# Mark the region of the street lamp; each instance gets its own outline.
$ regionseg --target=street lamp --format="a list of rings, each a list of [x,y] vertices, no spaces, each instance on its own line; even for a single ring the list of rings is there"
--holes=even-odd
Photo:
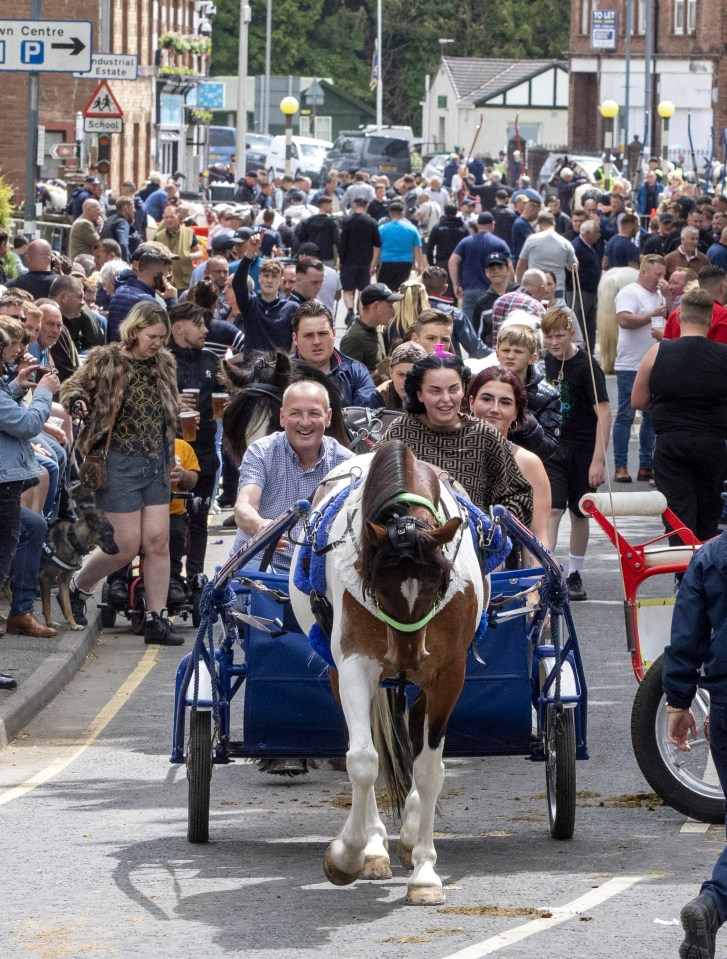
[[[298,112],[299,106],[298,100],[295,97],[289,96],[283,98],[280,103],[280,110],[284,114],[285,118],[285,175],[290,176],[292,172],[291,160],[292,144],[292,128],[293,116]]]
[[[661,100],[657,106],[657,111],[662,120],[662,168],[665,181],[668,169],[668,152],[669,122],[675,111],[675,104],[669,100]]]
[[[617,102],[613,100],[604,100],[599,107],[599,111],[604,121],[604,130],[603,134],[604,148],[605,153],[603,166],[604,186],[606,190],[610,190],[611,174],[611,157],[613,146],[614,121],[617,116],[619,111],[619,107]]]

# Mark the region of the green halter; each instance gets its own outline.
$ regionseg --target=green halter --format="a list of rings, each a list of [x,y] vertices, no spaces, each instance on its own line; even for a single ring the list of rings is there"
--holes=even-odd
[[[440,526],[445,524],[444,518],[431,501],[416,494],[405,492],[401,492],[392,497],[397,500],[401,500],[416,505],[421,505],[430,511]]]

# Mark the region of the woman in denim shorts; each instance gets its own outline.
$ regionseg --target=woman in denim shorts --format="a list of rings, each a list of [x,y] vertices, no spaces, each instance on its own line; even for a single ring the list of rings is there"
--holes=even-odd
[[[121,341],[92,349],[84,366],[62,385],[61,399],[68,410],[81,401],[85,423],[77,444],[82,455],[105,446],[109,425],[113,420],[108,457],[106,487],[96,492],[96,503],[113,525],[119,554],[111,556],[96,550],[71,582],[71,604],[77,623],[86,625],[85,599],[101,579],[130,563],[142,548],[145,556],[144,579],[147,609],[144,641],[164,645],[181,645],[183,638],[172,632],[165,606],[169,582],[169,524],[170,474],[179,408],[174,357],[164,348],[170,336],[170,323],[165,309],[153,300],[142,300],[132,308],[120,329]]]

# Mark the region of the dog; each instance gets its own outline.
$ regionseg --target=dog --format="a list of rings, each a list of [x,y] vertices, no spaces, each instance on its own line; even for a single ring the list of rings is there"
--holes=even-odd
[[[60,521],[49,528],[41,559],[38,579],[44,619],[47,626],[56,627],[51,614],[51,590],[57,586],[59,603],[68,624],[74,630],[84,629],[76,623],[71,610],[69,588],[72,575],[81,568],[83,558],[98,546],[107,555],[119,554],[119,548],[115,540],[113,527],[102,510],[77,501],[77,507],[80,517],[76,522]]]

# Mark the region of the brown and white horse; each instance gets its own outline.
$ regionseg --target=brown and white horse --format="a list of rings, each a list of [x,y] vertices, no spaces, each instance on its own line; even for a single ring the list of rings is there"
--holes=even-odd
[[[323,488],[323,502],[337,496],[349,484],[350,470],[359,468],[365,480],[349,495],[329,530],[328,542],[336,544],[325,556],[326,594],[333,610],[331,650],[338,674],[338,688],[348,730],[347,768],[352,786],[352,807],[346,823],[325,854],[324,870],[331,883],[345,886],[360,877],[374,879],[391,877],[385,827],[378,814],[374,787],[380,765],[372,734],[372,721],[382,679],[408,681],[421,688],[408,716],[413,758],[413,781],[406,797],[400,832],[399,859],[413,870],[408,881],[406,902],[413,904],[433,904],[445,901],[441,882],[435,871],[436,856],[433,840],[435,807],[444,780],[442,753],[448,720],[464,683],[466,657],[489,594],[489,582],[484,581],[470,532],[450,489],[440,479],[440,470],[418,460],[400,441],[386,441],[373,453],[347,461],[331,473]],[[309,632],[314,621],[308,596],[296,588],[291,574],[290,596],[300,627]]]

